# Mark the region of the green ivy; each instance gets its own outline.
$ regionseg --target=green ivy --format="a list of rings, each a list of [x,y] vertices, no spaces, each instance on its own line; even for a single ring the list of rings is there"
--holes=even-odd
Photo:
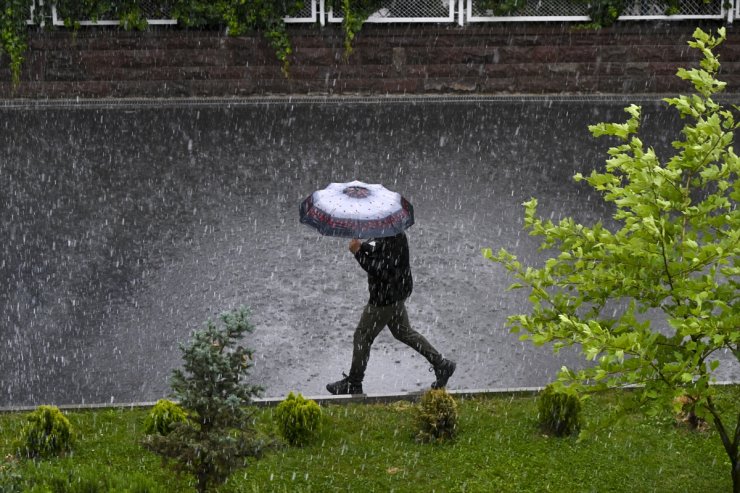
[[[199,0],[172,0],[170,10],[170,14],[180,24],[185,27],[201,27],[218,25],[224,21],[221,14],[223,10],[223,2],[219,2]]]
[[[183,27],[227,26],[230,35],[236,36],[253,31],[262,32],[281,63],[284,74],[289,75],[289,59],[293,51],[283,18],[294,16],[306,6],[306,0],[153,0],[148,3],[167,12]],[[148,26],[139,0],[57,0],[45,2],[43,6],[36,4],[36,21],[51,16],[51,4],[56,3],[58,13],[67,27],[78,29],[81,18],[95,21],[105,17],[118,19],[124,29],[143,30]],[[33,0],[3,0],[3,5],[0,9],[0,55],[4,50],[10,58],[10,67],[14,86],[19,83],[21,67],[27,47],[27,20]],[[342,27],[344,32],[344,59],[348,59],[352,52],[354,40],[369,16],[379,9],[390,0],[327,0],[327,6],[343,15]],[[612,25],[624,11],[626,0],[569,0],[573,2],[587,3],[588,14],[593,21],[584,27],[598,28]],[[514,14],[526,7],[527,0],[480,0],[480,6],[499,15]],[[662,0],[665,5],[665,12],[669,15],[679,13],[682,0]],[[703,0],[706,5],[715,0]]]
[[[0,55],[3,51],[7,53],[10,59],[10,67],[13,85],[17,86],[20,81],[21,66],[24,59],[23,55],[27,48],[27,32],[26,21],[29,17],[32,0],[4,0],[4,6],[0,10]]]
[[[353,43],[356,36],[369,16],[380,9],[384,2],[383,0],[328,0],[327,5],[333,9],[342,12],[343,18],[342,24],[344,33],[344,53],[345,61],[351,55]]]
[[[680,0],[667,0],[666,3],[665,14],[668,15],[675,15],[679,13],[680,11]],[[708,0],[705,0],[705,3],[708,3]]]
[[[85,20],[98,21],[104,18],[117,19],[125,30],[144,30],[147,26],[147,22],[139,0],[55,0],[57,12],[67,28],[80,29],[79,20]],[[42,7],[47,10],[46,15],[51,16],[51,2]]]
[[[602,27],[608,27],[614,24],[625,8],[625,2],[622,0],[582,0],[588,3],[587,8],[587,15],[591,18],[593,27],[599,28]]]
[[[285,26],[284,18],[297,14],[305,5],[305,0],[223,0],[216,3],[218,11],[228,27],[230,35],[237,36],[253,30],[263,32],[266,38],[273,49],[278,59],[282,64],[283,73],[287,76],[289,68],[289,58],[293,50]]]
[[[144,30],[148,25],[144,14],[138,2],[130,0],[126,2],[117,2],[113,11],[115,16],[116,14],[122,26],[125,30]]]
[[[236,36],[252,31],[261,31],[275,52],[277,59],[281,61],[284,74],[288,76],[289,58],[293,51],[283,18],[295,15],[306,6],[305,0],[159,0],[149,3],[166,11],[184,27],[202,27],[226,24],[230,35]],[[122,29],[144,30],[148,25],[139,0],[55,0],[57,11],[67,28],[79,29],[81,19],[97,21],[103,18],[119,19]],[[0,11],[0,51],[6,51],[10,57],[13,80],[16,85],[20,79],[20,69],[27,46],[27,28],[25,24],[34,0],[5,0],[7,5]],[[37,5],[37,10],[43,9],[43,16],[51,17],[51,1],[42,6]]]

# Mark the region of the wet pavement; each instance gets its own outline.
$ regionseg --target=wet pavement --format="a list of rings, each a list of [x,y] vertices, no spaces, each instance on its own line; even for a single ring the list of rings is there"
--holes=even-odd
[[[458,361],[458,370],[448,385],[454,390],[546,385],[562,365],[580,367],[583,359],[573,350],[553,355],[550,349],[522,342],[505,328],[505,317],[528,309],[525,292],[505,290],[513,281],[502,267],[482,258],[481,248],[506,248],[530,263],[542,260],[537,241],[522,231],[523,201],[537,196],[542,217],[570,217],[589,224],[601,219],[609,224],[610,211],[585,184],[575,184],[571,175],[603,165],[610,140],[590,138],[587,124],[627,119],[622,109],[637,98],[425,98],[293,98],[211,102],[206,101],[0,105],[0,279],[0,406],[151,401],[169,395],[168,375],[181,361],[180,344],[207,319],[240,305],[250,306],[256,331],[245,341],[257,354],[251,381],[265,386],[265,396],[281,396],[292,390],[317,396],[349,367],[353,331],[367,298],[366,276],[347,250],[347,240],[323,237],[298,222],[298,205],[307,195],[333,181],[360,180],[382,184],[401,193],[415,206],[416,223],[408,232],[415,289],[407,304],[411,324],[445,355]],[[434,380],[425,360],[383,331],[374,345],[363,389],[370,393],[417,391]],[[656,99],[644,98],[644,141],[665,156],[682,123]],[[722,355],[718,379],[740,381],[740,366],[728,355]]]

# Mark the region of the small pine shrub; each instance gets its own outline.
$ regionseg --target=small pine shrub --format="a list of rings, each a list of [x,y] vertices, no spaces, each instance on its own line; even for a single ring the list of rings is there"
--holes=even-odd
[[[581,399],[575,394],[556,390],[554,386],[551,384],[544,388],[538,399],[539,423],[544,432],[560,437],[568,436],[573,434],[580,430],[581,420]]]
[[[73,437],[71,423],[56,406],[41,405],[35,410],[28,414],[26,418],[27,424],[22,428],[21,435],[17,447],[18,455],[29,458],[44,458],[64,453],[71,450]]]
[[[285,400],[284,400],[276,407],[275,414],[279,431],[282,437],[289,443],[295,446],[299,446],[307,444],[319,429],[320,425],[322,412],[320,407],[315,401],[305,399],[300,393],[296,396],[291,391]]]
[[[150,435],[156,434],[164,436],[168,435],[178,423],[187,422],[187,414],[178,404],[166,399],[160,399],[153,407],[145,419],[144,424],[144,430],[145,434]]]
[[[415,419],[417,427],[417,432],[416,437],[419,442],[440,442],[454,438],[457,432],[459,418],[457,405],[453,397],[448,394],[445,389],[433,389],[425,392],[416,408],[416,414]]]
[[[260,394],[262,389],[245,381],[253,365],[253,350],[241,345],[243,337],[255,329],[249,321],[249,309],[243,307],[221,314],[222,325],[209,320],[204,329],[193,332],[190,343],[181,345],[184,363],[182,368],[173,370],[171,380],[173,395],[187,412],[187,422],[178,425],[166,436],[155,434],[146,436],[142,443],[145,448],[159,455],[177,471],[191,474],[197,482],[195,486],[199,493],[212,491],[227,480],[235,471],[248,465],[245,459],[258,456],[264,444],[257,439],[252,398]]]

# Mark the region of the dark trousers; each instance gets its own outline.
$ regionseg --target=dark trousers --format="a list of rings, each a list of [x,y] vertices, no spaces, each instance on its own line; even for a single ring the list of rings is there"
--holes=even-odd
[[[370,354],[372,343],[383,328],[387,325],[393,336],[418,352],[427,359],[432,366],[436,366],[443,361],[442,355],[420,334],[411,328],[404,302],[400,301],[390,305],[382,306],[366,305],[354,334],[353,353],[349,378],[352,383],[362,383]]]

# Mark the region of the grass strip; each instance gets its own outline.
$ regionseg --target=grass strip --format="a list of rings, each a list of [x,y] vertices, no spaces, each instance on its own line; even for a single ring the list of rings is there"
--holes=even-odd
[[[695,432],[677,424],[673,416],[648,417],[630,413],[623,420],[595,432],[592,437],[579,442],[574,438],[558,439],[542,434],[537,425],[536,397],[489,396],[459,400],[460,420],[458,437],[450,443],[422,444],[414,441],[413,403],[324,405],[322,429],[311,444],[300,448],[289,447],[278,439],[272,416],[274,408],[259,408],[255,425],[261,433],[276,440],[275,445],[260,460],[253,460],[218,490],[224,492],[392,492],[716,492],[731,491],[729,461],[714,430]],[[19,435],[25,413],[0,413],[0,454],[5,457],[0,474],[0,491],[11,491],[12,473],[20,477],[19,490],[37,493],[116,491],[137,493],[193,490],[192,480],[164,468],[159,458],[140,447],[146,409],[101,409],[65,413],[78,433],[73,453],[65,457],[39,461],[11,460],[14,439]],[[620,398],[616,392],[586,400],[583,418],[592,423],[606,423]],[[718,400],[732,417],[740,400],[740,385],[720,389]]]

